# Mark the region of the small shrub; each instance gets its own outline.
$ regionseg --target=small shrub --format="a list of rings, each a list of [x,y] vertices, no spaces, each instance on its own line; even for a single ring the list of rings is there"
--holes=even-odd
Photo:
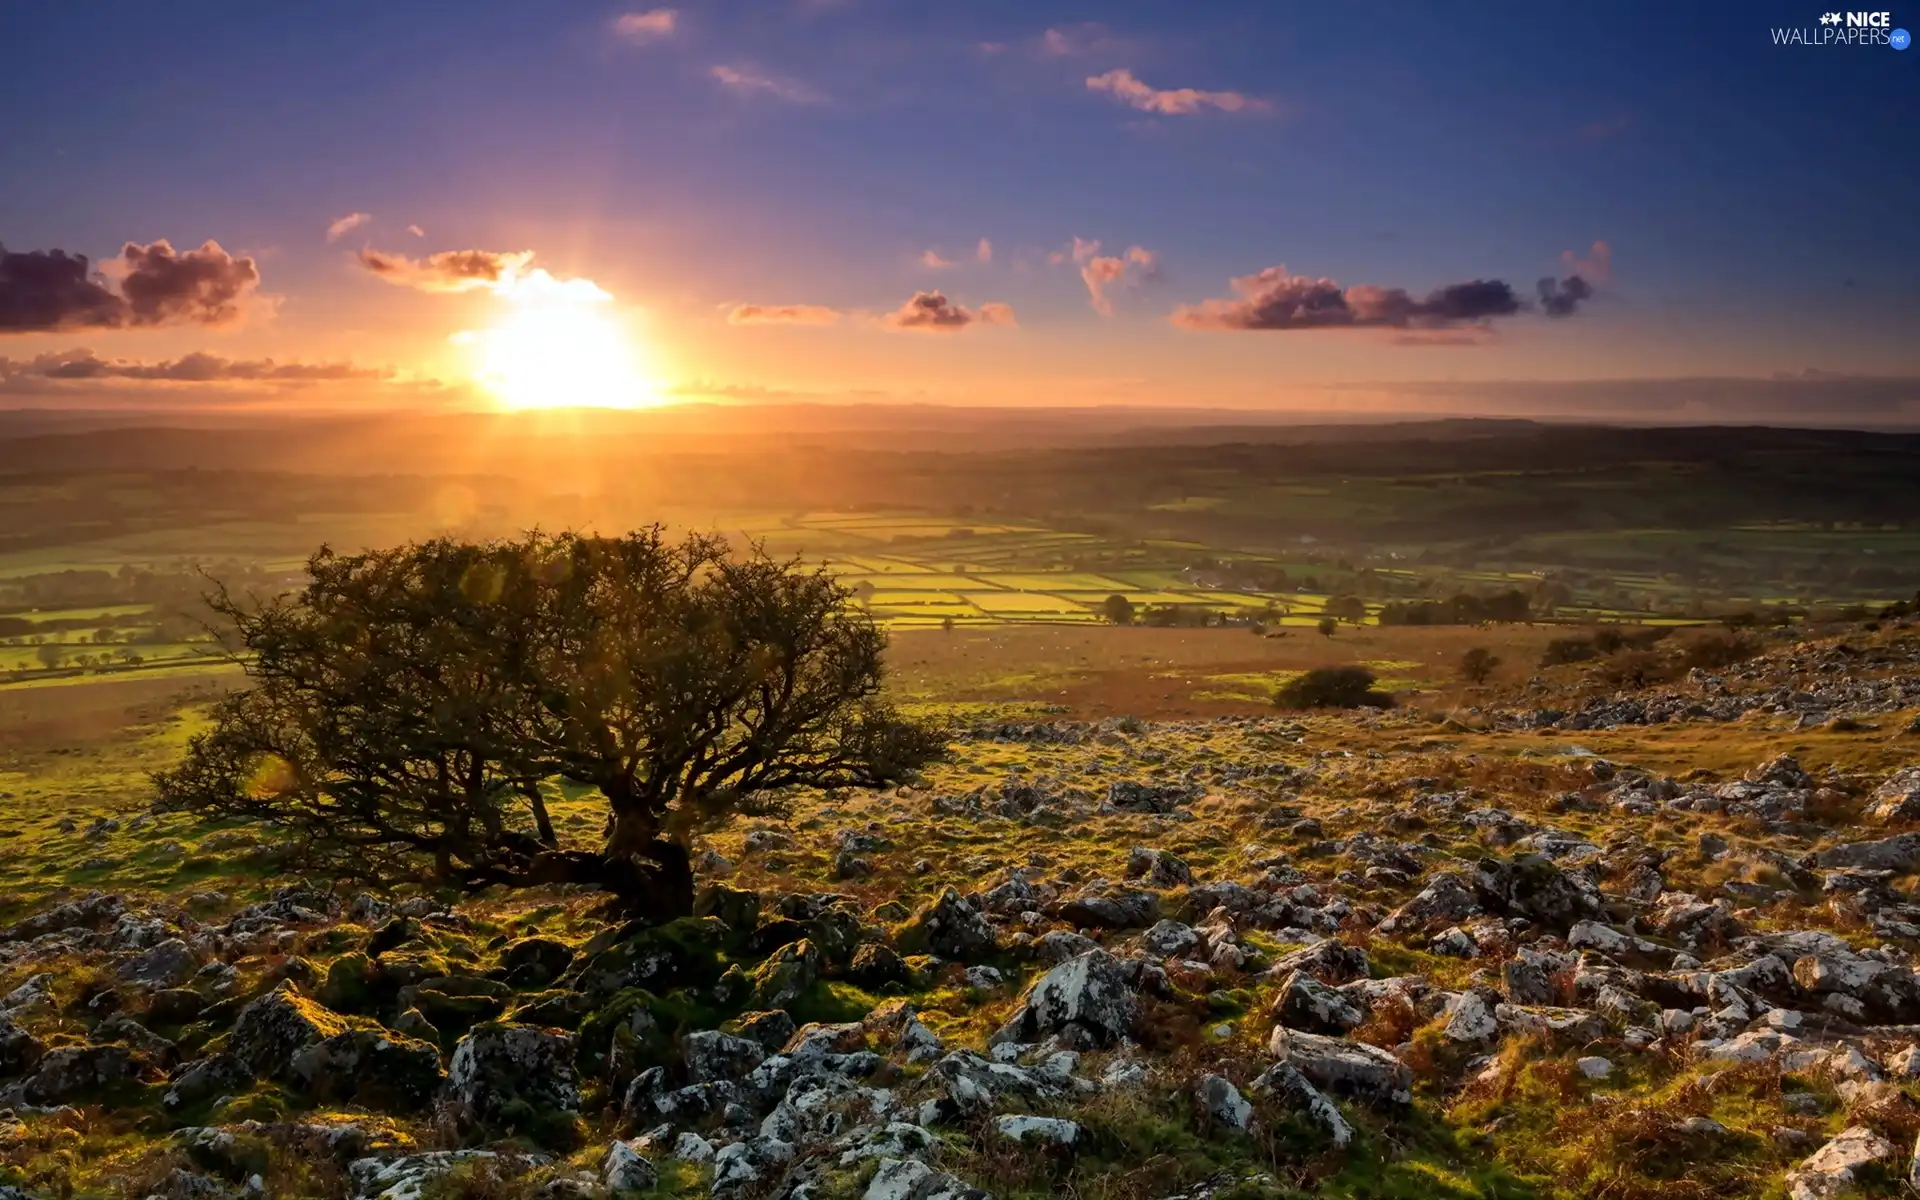
[[[1711,670],[1725,668],[1755,657],[1762,651],[1755,640],[1734,633],[1705,635],[1689,642],[1682,654],[1682,662],[1685,667]]]
[[[1634,650],[1618,654],[1607,660],[1598,670],[1598,678],[1607,685],[1619,688],[1638,688],[1672,679],[1676,671],[1673,662],[1652,651]]]
[[[1384,708],[1393,706],[1392,696],[1374,689],[1376,675],[1361,665],[1314,668],[1291,680],[1276,691],[1275,705],[1288,709],[1373,707]]]
[[[1546,647],[1539,664],[1545,667],[1589,661],[1599,656],[1600,652],[1595,640],[1575,638],[1552,639]]]
[[[1502,660],[1483,647],[1473,647],[1465,652],[1459,664],[1459,672],[1462,677],[1475,685],[1484,684],[1501,664]]]

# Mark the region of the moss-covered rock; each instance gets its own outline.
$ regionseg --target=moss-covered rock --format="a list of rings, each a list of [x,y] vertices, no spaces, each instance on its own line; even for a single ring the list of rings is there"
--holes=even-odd
[[[766,1009],[788,1008],[811,988],[819,977],[822,957],[809,939],[804,939],[782,948],[754,972],[752,1002],[755,1007]]]

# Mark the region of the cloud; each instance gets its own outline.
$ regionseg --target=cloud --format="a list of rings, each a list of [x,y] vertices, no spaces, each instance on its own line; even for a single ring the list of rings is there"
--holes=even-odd
[[[1232,91],[1204,91],[1190,88],[1170,89],[1155,89],[1134,76],[1130,69],[1119,68],[1085,79],[1089,90],[1106,93],[1136,109],[1166,115],[1194,115],[1206,107],[1226,112],[1256,112],[1271,109],[1269,102]]]
[[[1539,279],[1537,287],[1542,309],[1549,318],[1564,318],[1574,315],[1581,304],[1592,297],[1594,290],[1582,276],[1576,274],[1559,281],[1551,277]]]
[[[988,237],[982,236],[977,243],[975,254],[976,261],[982,263],[990,263],[993,258],[993,247]]]
[[[1036,48],[1038,55],[1043,58],[1077,58],[1101,55],[1112,57],[1138,49],[1136,44],[1119,38],[1106,26],[1097,22],[1085,22],[1065,27],[1049,27],[1039,37]]]
[[[824,103],[824,95],[805,84],[775,76],[755,69],[721,64],[710,67],[710,74],[728,89],[744,94],[767,95],[789,103],[802,104]]]
[[[474,249],[442,251],[420,259],[369,248],[357,252],[355,256],[361,266],[388,282],[429,292],[454,293],[509,285],[524,275],[533,257],[533,251],[501,252]]]
[[[1176,310],[1170,318],[1176,326],[1196,330],[1237,331],[1301,330],[1364,327],[1435,330],[1517,314],[1525,306],[1509,284],[1498,280],[1477,280],[1445,286],[1418,300],[1404,289],[1359,285],[1343,289],[1332,279],[1290,275],[1282,265],[1230,281],[1237,297],[1208,300]]]
[[[676,33],[678,22],[678,10],[670,8],[660,8],[651,10],[628,12],[617,16],[611,23],[612,31],[623,40],[636,45],[645,45],[671,38]]]
[[[1603,240],[1596,240],[1585,257],[1578,257],[1572,250],[1563,251],[1561,257],[1562,263],[1570,274],[1578,275],[1588,282],[1597,285],[1605,285],[1612,280],[1612,252],[1609,244]]]
[[[406,228],[406,232],[416,237],[426,237],[425,230],[417,224],[409,224]]]
[[[923,266],[934,269],[941,269],[956,266],[955,262],[944,258],[934,249],[928,249],[920,257],[920,261]]]
[[[1114,307],[1107,290],[1117,285],[1136,284],[1157,277],[1158,266],[1157,255],[1143,247],[1136,245],[1129,247],[1124,256],[1104,256],[1090,254],[1081,270],[1081,276],[1088,289],[1092,308],[1103,316],[1111,315]],[[1098,242],[1091,245],[1097,250]]]
[[[0,333],[16,333],[184,325],[225,325],[240,321],[261,277],[252,257],[235,258],[212,240],[195,250],[179,253],[164,238],[145,246],[130,242],[96,274],[89,274],[87,257],[61,250],[10,252],[0,245]]]
[[[356,211],[331,222],[326,230],[326,241],[331,242],[335,241],[372,220],[371,213]]]
[[[173,360],[154,362],[100,358],[89,349],[77,348],[69,351],[43,354],[28,360],[11,360],[0,356],[0,382],[9,383],[20,380],[78,381],[87,380],[125,380],[180,383],[259,382],[294,384],[335,381],[392,379],[393,369],[359,367],[347,362],[319,363],[279,362],[272,359],[236,360],[198,351]]]
[[[1011,306],[1001,303],[985,303],[973,310],[954,304],[940,291],[918,292],[898,309],[883,316],[882,323],[889,328],[906,331],[957,332],[975,324],[1011,326],[1017,324]]]
[[[1098,239],[1088,240],[1075,235],[1072,239],[1069,247],[1054,251],[1048,255],[1047,260],[1050,265],[1062,265],[1070,261],[1076,264],[1086,264],[1098,253],[1102,243]]]
[[[738,304],[729,311],[726,319],[730,325],[823,325],[837,322],[841,315],[839,311],[828,306],[804,304],[779,305]]]

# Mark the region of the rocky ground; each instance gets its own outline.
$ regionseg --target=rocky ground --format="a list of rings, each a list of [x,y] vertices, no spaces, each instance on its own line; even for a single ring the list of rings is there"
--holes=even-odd
[[[39,893],[0,934],[0,1197],[589,1197],[642,1195],[899,1199],[1070,1194],[1108,1197],[1823,1196],[1904,1194],[1920,1132],[1920,739],[1913,728],[1920,627],[1782,646],[1763,659],[1673,687],[1552,706],[1533,693],[1475,714],[1248,717],[1181,723],[1000,720],[956,729],[953,757],[910,788],[800,798],[789,822],[740,824],[701,846],[698,916],[659,927],[606,924],[592,894],[374,896],[273,875],[273,836],[144,814],[15,814],[16,826],[97,873],[138,862],[138,886]],[[1654,722],[1642,757],[1566,743],[1567,732]],[[1703,742],[1747,768],[1661,769]],[[1819,736],[1793,755],[1780,739]]]

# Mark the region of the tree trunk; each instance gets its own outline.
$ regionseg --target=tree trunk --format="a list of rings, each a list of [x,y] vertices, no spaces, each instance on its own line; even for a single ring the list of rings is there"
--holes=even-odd
[[[657,838],[643,846],[638,854],[630,856],[612,853],[556,852],[540,855],[531,873],[531,882],[549,884],[565,883],[594,885],[611,894],[610,908],[625,918],[660,924],[693,914],[694,877],[687,848],[671,841]]]

